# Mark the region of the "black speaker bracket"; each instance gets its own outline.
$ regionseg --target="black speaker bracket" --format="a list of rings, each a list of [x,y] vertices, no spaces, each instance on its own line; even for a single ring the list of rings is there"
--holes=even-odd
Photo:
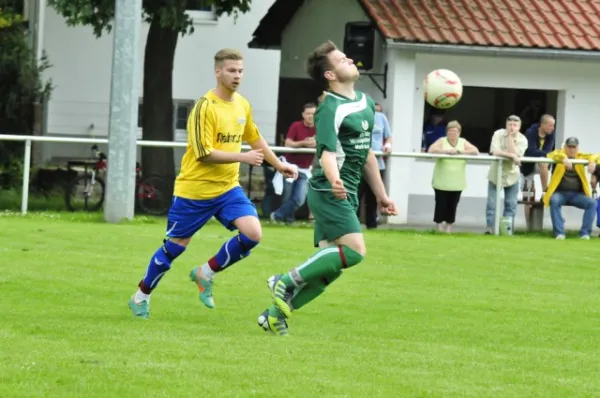
[[[361,76],[368,76],[375,86],[380,90],[383,95],[383,98],[386,99],[387,97],[387,85],[388,65],[387,61],[384,66],[384,70],[383,73],[360,72]],[[376,77],[382,78],[383,84],[381,85],[376,79]]]

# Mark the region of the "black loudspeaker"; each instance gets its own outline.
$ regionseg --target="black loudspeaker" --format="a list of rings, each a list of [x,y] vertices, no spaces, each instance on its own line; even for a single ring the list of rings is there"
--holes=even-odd
[[[344,46],[343,50],[347,57],[352,59],[358,68],[359,70],[368,71],[373,68],[373,64],[375,40],[375,27],[369,22],[348,22],[345,26]]]

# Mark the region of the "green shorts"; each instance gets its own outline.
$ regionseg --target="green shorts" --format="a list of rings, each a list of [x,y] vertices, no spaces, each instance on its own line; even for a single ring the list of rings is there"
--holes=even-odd
[[[309,185],[307,197],[308,203],[314,218],[314,241],[315,247],[318,247],[319,242],[324,240],[331,242],[345,235],[352,233],[362,233],[360,222],[357,216],[358,200],[356,194],[349,194],[348,199],[341,200],[334,197],[331,191],[316,191]]]

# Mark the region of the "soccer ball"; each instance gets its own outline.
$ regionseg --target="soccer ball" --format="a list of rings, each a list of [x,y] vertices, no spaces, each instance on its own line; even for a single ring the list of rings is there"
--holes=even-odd
[[[453,107],[458,103],[462,96],[463,87],[460,78],[452,71],[444,69],[437,69],[427,75],[424,82],[424,96],[426,101],[432,106],[439,109],[447,109]]]

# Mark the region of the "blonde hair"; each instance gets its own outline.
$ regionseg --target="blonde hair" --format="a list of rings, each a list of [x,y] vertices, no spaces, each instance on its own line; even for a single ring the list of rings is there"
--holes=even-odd
[[[214,59],[216,67],[220,67],[225,60],[231,60],[236,61],[243,60],[243,54],[238,50],[230,48],[226,48],[220,50],[215,54]]]
[[[462,129],[462,128],[461,124],[458,121],[454,120],[448,123],[446,127],[446,133],[449,129],[456,128],[459,132],[460,133]]]

